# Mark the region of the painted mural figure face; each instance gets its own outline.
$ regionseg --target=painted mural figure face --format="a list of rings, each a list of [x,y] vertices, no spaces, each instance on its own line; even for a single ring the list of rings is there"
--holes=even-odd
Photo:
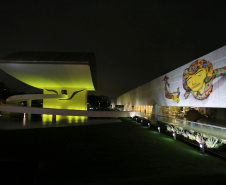
[[[213,66],[212,63],[203,59],[199,59],[192,63],[189,67],[184,70],[183,77],[183,87],[186,91],[184,95],[186,99],[189,97],[190,93],[197,99],[199,100],[203,100],[209,97],[209,96],[212,92],[213,88],[213,80],[218,77],[222,76],[226,76],[226,66],[224,67],[218,68],[213,70]]]
[[[212,84],[214,77],[215,72],[213,70],[213,66],[211,62],[206,61],[203,59],[199,59],[191,64],[189,67],[184,70],[183,77],[183,86],[186,91],[184,95],[186,99],[189,97],[190,93],[193,94],[194,97],[199,100],[203,100],[207,98],[211,93],[213,88],[213,84]]]
[[[187,79],[187,86],[194,92],[196,92],[201,90],[205,87],[205,83],[204,81],[206,77],[207,73],[205,68],[200,68],[195,74],[189,75],[189,77]]]

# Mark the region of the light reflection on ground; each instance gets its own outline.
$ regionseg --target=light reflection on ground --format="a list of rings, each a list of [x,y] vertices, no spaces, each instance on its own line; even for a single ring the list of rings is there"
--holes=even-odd
[[[171,142],[175,142],[176,141],[172,139],[174,138],[161,138],[162,140]]]
[[[23,118],[23,116],[19,115],[2,115],[0,118],[0,130],[9,130],[26,129],[41,128],[56,127],[75,126],[89,125],[96,124],[113,123],[117,123],[122,121],[120,120],[115,118],[96,119],[74,116],[67,117],[67,116],[56,117],[56,119],[52,121],[52,116],[50,117],[47,116],[47,118],[44,117],[44,119],[40,117],[31,117],[31,119],[28,115],[27,118]]]

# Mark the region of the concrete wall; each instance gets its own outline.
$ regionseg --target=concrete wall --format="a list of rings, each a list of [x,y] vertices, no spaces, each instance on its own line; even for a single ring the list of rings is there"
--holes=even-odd
[[[43,94],[48,95],[53,95],[57,93],[60,94],[62,90],[67,90],[67,94],[68,98],[50,99],[44,99],[43,97],[43,108],[65,109],[74,110],[87,110],[87,89],[83,88],[84,89],[70,88],[60,88],[57,87],[53,88],[47,88],[43,90]]]
[[[195,99],[192,94],[186,99],[184,95],[186,91],[183,87],[183,74],[184,70],[190,66],[193,62],[199,59],[203,59],[212,63],[214,69],[220,68],[226,66],[226,46],[212,52],[174,70],[139,87],[122,95],[117,98],[117,105],[124,105],[126,108],[126,110],[131,110],[132,105],[152,105],[156,104],[160,106],[174,106],[187,107],[185,106],[192,107],[190,106],[199,107],[211,107],[226,108],[226,76],[222,76],[217,78],[213,80],[213,89],[210,95],[206,99],[202,100]],[[167,99],[165,95],[165,83],[164,79],[165,75],[169,77],[168,82],[170,83],[170,87],[167,89],[171,92],[176,91],[178,87],[180,91],[179,102],[174,101],[171,99]]]

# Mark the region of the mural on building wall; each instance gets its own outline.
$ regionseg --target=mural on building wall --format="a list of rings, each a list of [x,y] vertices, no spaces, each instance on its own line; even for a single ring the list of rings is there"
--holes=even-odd
[[[191,64],[189,68],[185,69],[183,75],[183,86],[186,91],[184,95],[187,100],[191,92],[195,98],[199,100],[203,100],[209,97],[213,89],[213,84],[212,84],[214,79],[221,76],[226,76],[226,66],[224,67],[213,70],[213,66],[212,63],[207,61],[203,59],[199,59]]]
[[[168,82],[169,77],[167,76],[165,76],[163,80],[165,81],[165,97],[168,99],[172,99],[172,100],[177,102],[178,103],[179,103],[179,99],[180,93],[179,88],[178,86],[177,91],[171,92],[168,91],[167,86],[169,89],[170,85]]]

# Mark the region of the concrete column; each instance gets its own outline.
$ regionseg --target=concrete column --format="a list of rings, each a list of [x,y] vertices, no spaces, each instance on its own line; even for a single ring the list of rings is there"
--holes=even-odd
[[[217,108],[216,111],[217,111],[216,114],[216,119],[222,120],[226,120],[226,115],[225,117],[226,111],[226,109],[222,108]]]
[[[154,105],[153,106],[151,119],[152,123],[156,125],[157,123],[157,118],[159,111],[161,108],[161,106],[159,106],[156,104]]]
[[[30,99],[28,100],[27,101],[27,107],[31,107],[32,103],[32,100]],[[26,116],[27,120],[31,120],[31,114],[27,113],[29,114],[26,114]]]
[[[52,115],[52,122],[55,123],[56,123],[56,115]]]
[[[27,99],[27,107],[31,107],[32,101],[30,98],[28,101]]]

